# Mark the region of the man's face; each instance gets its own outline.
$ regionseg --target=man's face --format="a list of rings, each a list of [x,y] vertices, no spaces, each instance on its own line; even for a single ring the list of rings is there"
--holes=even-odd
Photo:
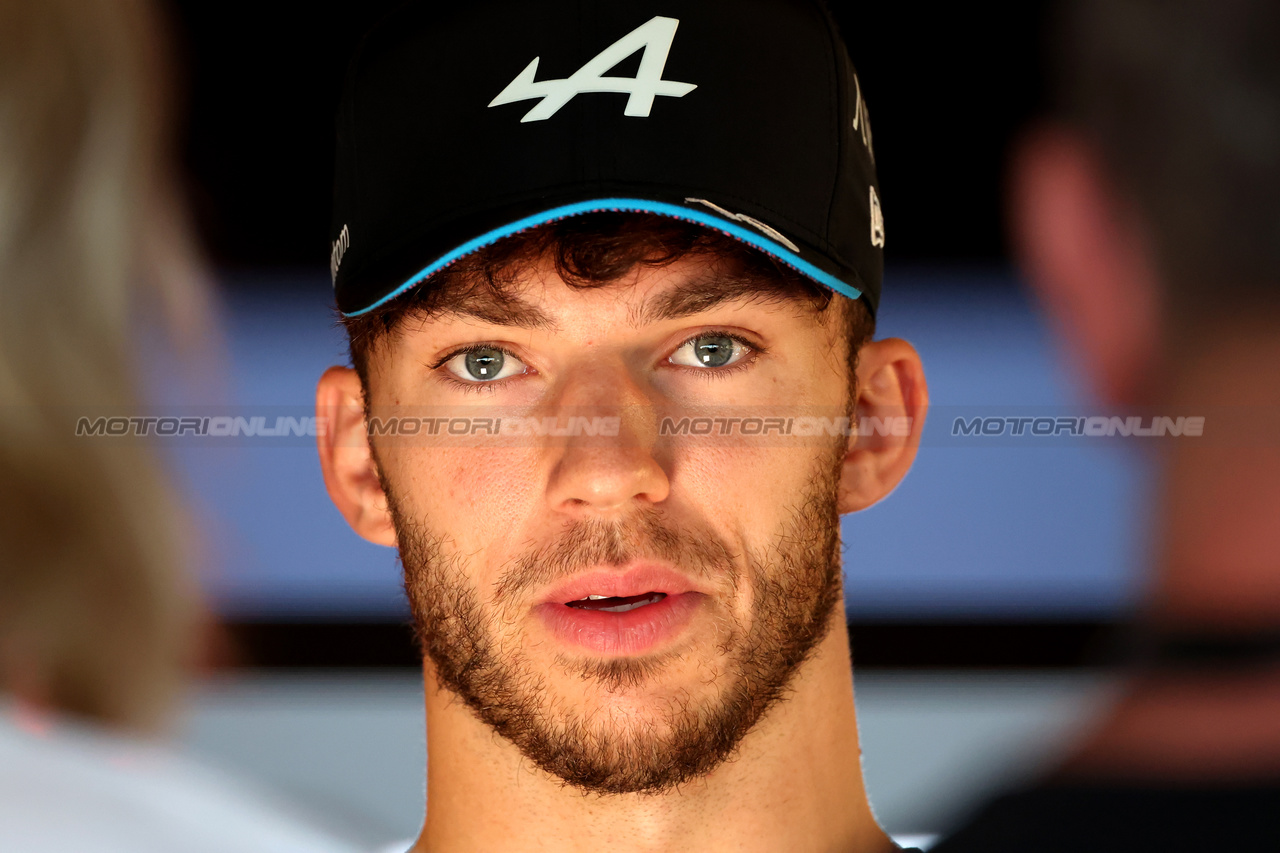
[[[774,701],[839,612],[840,588],[837,488],[847,437],[700,435],[661,429],[662,418],[851,414],[849,370],[836,306],[819,314],[799,298],[762,299],[718,284],[712,261],[695,255],[661,269],[641,268],[612,286],[574,289],[545,264],[516,285],[514,305],[478,297],[450,313],[406,320],[373,356],[368,389],[372,415],[460,415],[513,419],[617,418],[576,434],[418,439],[371,438],[393,518],[413,611],[438,680],[540,767],[583,789],[604,792],[659,791],[708,773],[721,763]]]

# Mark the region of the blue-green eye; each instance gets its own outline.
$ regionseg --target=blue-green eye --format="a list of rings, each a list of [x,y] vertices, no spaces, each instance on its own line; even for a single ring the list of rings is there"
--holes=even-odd
[[[516,358],[503,350],[493,347],[478,347],[457,354],[447,360],[444,366],[458,379],[469,382],[489,382],[525,372],[525,365]]]
[[[712,333],[693,338],[681,345],[669,358],[670,362],[678,365],[703,368],[720,368],[736,362],[747,353],[748,349],[742,342],[726,335]]]

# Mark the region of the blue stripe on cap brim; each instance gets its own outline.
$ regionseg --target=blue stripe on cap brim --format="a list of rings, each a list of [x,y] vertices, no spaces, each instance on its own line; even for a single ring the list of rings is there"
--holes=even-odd
[[[854,300],[861,298],[861,291],[809,262],[784,246],[739,224],[711,214],[667,203],[641,199],[619,198],[606,198],[561,206],[528,216],[468,241],[437,259],[368,307],[342,315],[349,318],[360,316],[391,301],[463,257],[507,237],[544,224],[577,215],[599,212],[648,212],[690,222],[719,231],[767,254],[820,284]]]

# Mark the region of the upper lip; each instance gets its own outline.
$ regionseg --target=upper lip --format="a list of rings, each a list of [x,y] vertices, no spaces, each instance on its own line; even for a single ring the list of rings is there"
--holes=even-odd
[[[671,595],[697,591],[695,585],[683,574],[669,565],[651,561],[637,561],[622,567],[591,569],[576,575],[552,587],[544,598],[544,603],[564,604],[594,595],[609,597],[631,597],[653,592]]]

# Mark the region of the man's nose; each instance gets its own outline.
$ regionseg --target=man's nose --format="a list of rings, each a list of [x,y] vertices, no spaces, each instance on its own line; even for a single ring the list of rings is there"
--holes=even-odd
[[[656,504],[666,500],[670,490],[669,476],[657,454],[657,404],[624,365],[596,367],[568,378],[557,399],[558,422],[570,424],[569,435],[552,440],[554,458],[546,493],[552,510],[580,518],[610,515],[631,510],[633,502]]]

